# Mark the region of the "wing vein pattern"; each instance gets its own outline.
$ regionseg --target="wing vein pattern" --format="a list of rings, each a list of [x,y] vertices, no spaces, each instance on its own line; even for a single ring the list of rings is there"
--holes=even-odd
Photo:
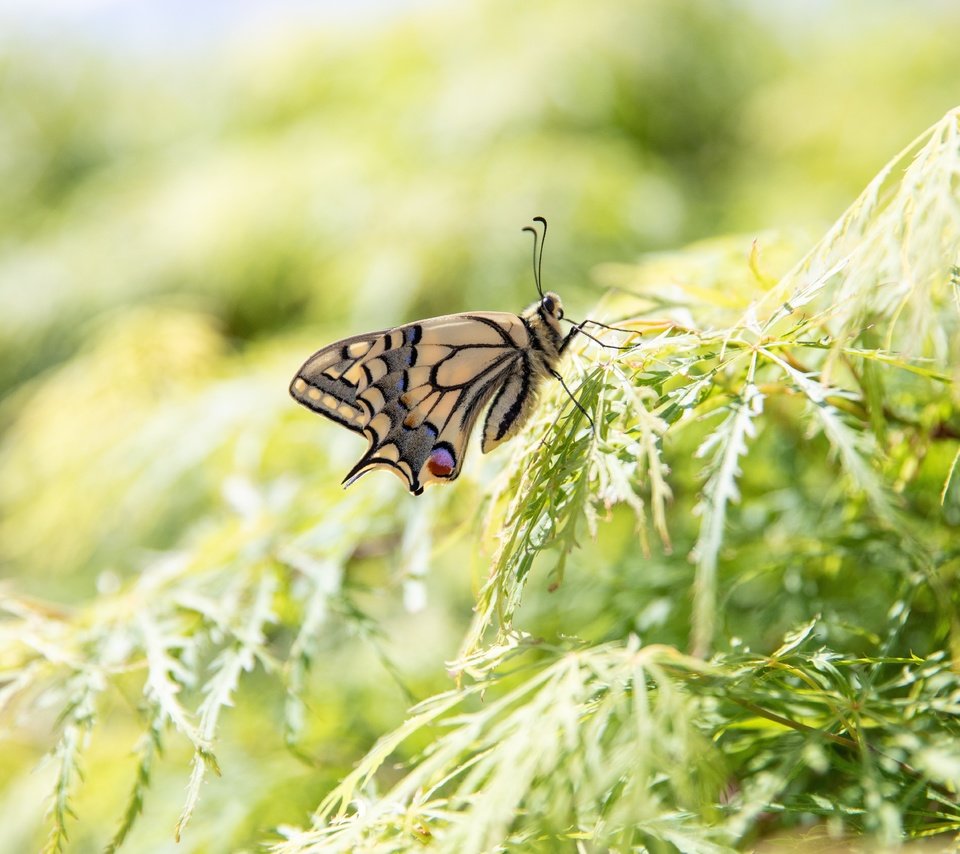
[[[527,323],[517,315],[491,312],[444,316],[390,329],[351,337],[319,350],[304,363],[289,388],[296,401],[367,438],[369,448],[343,480],[347,484],[372,468],[385,467],[401,477],[413,494],[420,494],[425,486],[436,481],[455,479],[461,471],[469,435],[482,410],[493,401],[484,433],[484,453],[508,436],[522,414],[529,411],[532,384],[530,350],[538,344]]]

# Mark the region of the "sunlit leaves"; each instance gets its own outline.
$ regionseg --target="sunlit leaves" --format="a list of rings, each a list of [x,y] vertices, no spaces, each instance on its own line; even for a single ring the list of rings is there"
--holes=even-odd
[[[757,242],[745,247],[737,263],[728,243],[695,246],[686,262],[657,257],[631,272],[624,264],[600,271],[607,280],[637,292],[639,315],[629,313],[630,301],[621,293],[617,323],[647,335],[620,353],[585,344],[600,366],[586,376],[577,394],[599,427],[588,431],[568,404],[566,421],[545,407],[533,432],[549,431],[544,442],[520,449],[512,482],[513,502],[497,519],[504,531],[493,575],[486,586],[466,651],[496,619],[508,628],[535,553],[556,549],[559,576],[580,525],[593,534],[599,497],[631,506],[642,532],[651,516],[665,544],[670,541],[663,511],[669,492],[670,455],[662,450],[674,435],[698,435],[699,529],[690,555],[697,566],[691,646],[699,655],[709,652],[715,632],[718,563],[731,506],[739,500],[739,478],[749,459],[749,441],[769,423],[826,475],[832,470],[856,494],[863,495],[879,525],[897,525],[897,503],[892,497],[917,470],[895,477],[886,461],[957,435],[952,379],[960,317],[948,296],[960,238],[953,174],[957,169],[958,115],[953,111],[890,164],[809,254],[774,286],[771,272],[760,272]],[[818,460],[805,445],[820,432],[828,443]],[[780,401],[805,400],[804,411],[786,410]],[[640,439],[634,446],[624,441],[623,423]],[[708,295],[701,292],[704,277],[713,283]],[[940,422],[931,423],[930,410],[942,413]],[[643,502],[643,490],[650,490],[650,508]],[[952,477],[944,471],[944,495]]]
[[[409,722],[390,739],[384,739],[318,810],[313,830],[287,832],[288,842],[275,846],[275,852],[353,851],[358,847],[380,850],[379,846],[415,844],[416,838],[441,851],[482,852],[506,839],[517,844],[537,839],[557,846],[582,837],[625,846],[692,836],[705,846],[726,841],[724,828],[710,829],[709,814],[698,814],[696,805],[721,784],[720,759],[698,728],[695,708],[681,683],[710,669],[667,648],[640,648],[633,642],[566,653],[552,652],[548,666],[525,670],[524,682],[477,707],[471,700],[482,691],[494,691],[496,678],[433,699],[412,710]],[[388,760],[401,741],[422,728],[443,722],[446,730],[390,790],[372,797],[363,790],[374,772]]]
[[[870,833],[880,842],[960,827],[955,798],[958,620],[956,346],[956,114],[951,114],[889,168],[793,272],[781,276],[789,251],[763,253],[764,241],[728,239],[600,273],[622,290],[597,311],[620,327],[579,342],[563,368],[576,402],[555,384],[508,455],[470,462],[502,471],[489,482],[468,466],[458,483],[416,501],[397,502],[396,484],[371,477],[344,495],[337,486],[341,443],[357,439],[291,418],[283,392],[292,345],[226,357],[226,343],[209,323],[189,312],[157,311],[122,321],[73,363],[53,372],[27,394],[5,446],[3,499],[18,515],[2,524],[11,558],[48,546],[51,565],[96,569],[101,590],[71,610],[57,610],[4,591],[0,652],[0,709],[18,720],[49,717],[50,850],[63,848],[101,717],[119,697],[138,734],[113,820],[113,849],[135,832],[157,772],[160,746],[182,752],[166,764],[182,773],[169,832],[195,831],[215,771],[231,784],[225,732],[252,681],[277,703],[257,718],[257,736],[291,748],[318,773],[327,765],[303,746],[311,727],[327,724],[317,700],[342,695],[357,666],[334,637],[346,628],[371,644],[381,672],[399,676],[393,654],[441,659],[426,622],[404,636],[367,615],[354,598],[371,563],[394,570],[413,610],[433,588],[424,575],[436,548],[459,547],[482,569],[475,618],[450,669],[458,683],[421,702],[319,801],[315,822],[304,830],[284,829],[279,851],[417,848],[458,851],[553,844],[725,851],[751,844],[767,827],[794,828],[820,822],[832,832]],[[133,522],[127,531],[138,544],[167,508],[163,555],[136,553],[110,539],[115,512]],[[544,628],[520,608],[561,586],[585,601]],[[50,420],[71,392],[82,404],[83,443],[63,444]],[[620,551],[603,552],[605,535],[620,522]],[[478,492],[488,500],[485,530],[476,524]],[[464,599],[451,624],[463,628],[470,607]],[[438,689],[417,684],[401,690],[420,698]]]
[[[951,720],[938,708],[944,695],[956,697],[960,684],[948,661],[938,654],[927,658],[848,658],[818,643],[829,627],[817,618],[791,632],[773,655],[731,654],[709,664],[662,647],[639,648],[634,642],[576,650],[540,650],[547,663],[525,666],[520,687],[498,692],[496,675],[420,704],[403,727],[381,740],[348,778],[321,804],[310,829],[283,828],[277,854],[356,850],[404,850],[420,843],[435,851],[482,851],[499,842],[521,844],[534,838],[556,846],[579,838],[616,848],[667,840],[685,851],[741,851],[761,813],[774,811],[792,822],[813,814],[832,822],[837,833],[870,831],[890,843],[900,838],[902,815],[925,821],[938,830],[960,830],[960,812],[949,797],[955,782],[956,751],[948,746]],[[444,730],[387,791],[378,792],[371,781],[403,742],[422,729],[442,724]],[[487,660],[493,675],[524,648],[512,643]],[[816,793],[828,773],[842,775],[845,785],[829,798]],[[478,707],[473,700],[481,692],[495,695]],[[728,787],[721,805],[720,786]]]

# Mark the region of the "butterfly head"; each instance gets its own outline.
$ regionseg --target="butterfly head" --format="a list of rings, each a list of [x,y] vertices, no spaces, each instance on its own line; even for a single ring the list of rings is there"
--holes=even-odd
[[[564,316],[561,298],[554,292],[547,292],[542,297],[540,301],[540,307],[547,316],[553,318],[557,321],[562,320]]]
[[[536,339],[541,345],[545,345],[548,352],[554,349],[558,352],[564,336],[564,331],[561,327],[560,322],[564,315],[562,302],[559,296],[553,292],[545,292],[541,298],[529,306],[523,313],[523,319],[528,329],[535,335]]]

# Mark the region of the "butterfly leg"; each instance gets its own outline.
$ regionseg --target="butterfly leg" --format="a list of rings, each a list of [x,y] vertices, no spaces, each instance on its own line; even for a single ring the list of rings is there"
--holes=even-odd
[[[596,433],[596,426],[594,421],[590,415],[571,391],[566,384],[561,374],[557,370],[550,368],[550,374],[559,381],[566,392],[575,405],[589,422],[595,435]]]
[[[588,324],[595,324],[611,330],[628,332],[631,330],[623,330],[616,327],[609,326],[589,319],[585,319],[572,327],[563,340],[561,344],[559,352],[562,355],[569,344],[577,334],[581,334],[603,347],[607,349],[612,349],[622,351],[633,349],[636,345],[631,344],[625,345],[616,345],[605,342],[593,335],[584,328]]]
[[[588,321],[584,320],[572,327],[563,339],[559,348],[559,354],[562,356],[566,349],[577,334],[584,331],[584,326]],[[559,375],[554,371],[554,375],[559,379]],[[590,333],[583,332],[589,337],[593,337],[588,334]]]

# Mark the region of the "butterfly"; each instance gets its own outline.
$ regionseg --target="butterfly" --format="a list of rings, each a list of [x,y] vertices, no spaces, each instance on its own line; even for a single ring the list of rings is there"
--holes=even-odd
[[[302,365],[291,382],[290,393],[297,402],[367,438],[368,449],[342,480],[346,487],[371,469],[386,468],[399,476],[413,495],[420,495],[426,486],[456,479],[461,471],[471,430],[485,410],[480,450],[486,454],[518,433],[535,410],[538,393],[550,376],[564,382],[556,368],[574,336],[590,321],[584,321],[565,332],[559,325],[565,314],[558,294],[542,291],[540,270],[547,223],[543,217],[533,218],[543,226],[543,236],[529,225],[522,230],[534,233],[534,273],[539,299],[518,315],[504,312],[469,312],[430,318],[389,329],[344,338],[317,351]]]

